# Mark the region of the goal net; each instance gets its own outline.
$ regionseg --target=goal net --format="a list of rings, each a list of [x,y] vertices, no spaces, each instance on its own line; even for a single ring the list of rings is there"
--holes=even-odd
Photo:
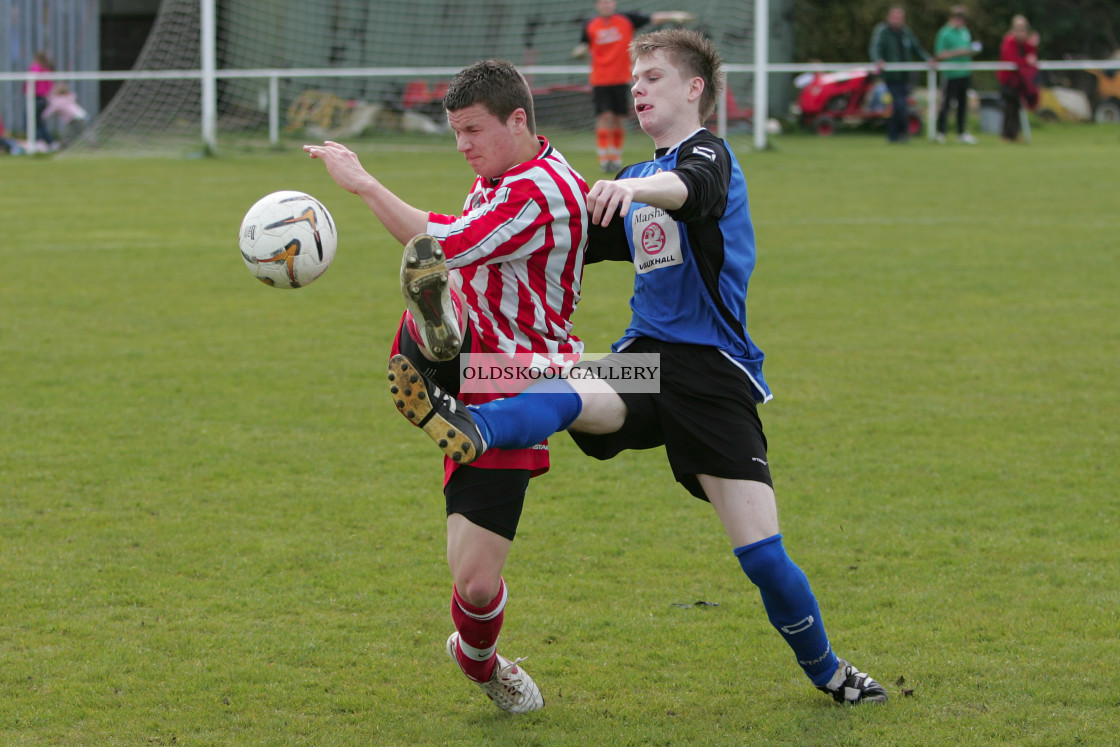
[[[585,61],[571,58],[585,22],[595,14],[593,0],[555,0],[547,4],[534,0],[412,0],[405,2],[338,0],[319,5],[293,0],[216,0],[217,142],[220,151],[261,148],[313,138],[353,139],[391,131],[439,133],[445,125],[441,105],[442,91],[454,71],[488,56],[511,60],[525,71],[534,91],[539,126],[545,131],[590,129],[593,119]],[[178,155],[202,150],[201,12],[199,0],[165,0],[131,76],[70,151],[141,155]],[[692,27],[712,37],[728,63],[752,63],[753,7],[743,0],[702,0],[698,2],[620,4],[621,9],[647,12],[684,6],[696,15]],[[751,77],[739,74],[728,83],[734,101],[750,102]]]

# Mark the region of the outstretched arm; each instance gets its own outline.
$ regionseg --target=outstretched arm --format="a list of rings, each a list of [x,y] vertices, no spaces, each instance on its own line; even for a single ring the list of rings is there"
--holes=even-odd
[[[910,36],[913,45],[920,56],[930,64],[930,67],[936,68],[937,62],[937,57],[929,53],[921,44],[913,32],[908,29],[905,32]]]
[[[645,177],[598,181],[592,187],[588,195],[587,205],[593,224],[605,226],[609,224],[612,217],[628,211],[632,202],[636,201],[667,210],[674,210],[683,206],[688,196],[688,189],[679,176],[671,171],[667,171]]]
[[[363,168],[356,154],[338,142],[326,141],[321,145],[305,145],[304,150],[314,159],[322,160],[332,178],[344,189],[361,197],[387,230],[399,241],[404,244],[427,229],[428,213],[406,203],[389,190]]]
[[[662,11],[651,13],[651,20],[652,24],[657,25],[668,23],[689,23],[694,20],[694,16],[690,11]]]

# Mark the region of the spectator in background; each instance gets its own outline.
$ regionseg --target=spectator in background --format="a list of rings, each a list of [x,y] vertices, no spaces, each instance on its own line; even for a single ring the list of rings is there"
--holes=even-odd
[[[583,57],[590,53],[591,63],[590,80],[596,117],[596,136],[599,165],[603,172],[613,173],[621,168],[625,134],[624,121],[629,113],[631,76],[629,46],[636,29],[647,24],[680,23],[690,22],[694,16],[686,11],[661,11],[648,14],[637,12],[617,13],[617,0],[596,0],[597,16],[583,26],[581,41],[571,52],[574,57]]]
[[[941,99],[937,122],[936,141],[943,144],[946,140],[946,131],[949,108],[954,102],[956,106],[956,130],[958,142],[974,146],[977,141],[967,130],[968,93],[971,83],[971,75],[969,69],[943,69],[941,76]],[[979,43],[974,44],[969,30],[966,25],[967,11],[963,5],[952,7],[948,21],[937,33],[934,48],[935,59],[939,62],[961,63],[970,61],[971,57],[979,51]]]
[[[1028,20],[1022,15],[1015,15],[1012,20],[1010,29],[1001,42],[1000,61],[1014,63],[1017,69],[997,71],[1003,108],[1002,139],[1007,142],[1014,142],[1019,139],[1021,128],[1022,103],[1025,102],[1030,109],[1036,108],[1038,101],[1037,75],[1038,71],[1038,53],[1039,34],[1031,30]]]
[[[47,148],[52,150],[58,148],[47,124],[47,119],[44,115],[49,103],[48,98],[53,88],[53,80],[36,80],[35,87],[36,137],[46,144]],[[55,69],[53,61],[45,51],[39,51],[34,55],[33,60],[29,68],[29,72],[51,72]],[[32,148],[34,144],[28,143],[28,149]]]
[[[88,117],[88,112],[78,103],[76,93],[65,83],[61,82],[54,86],[48,97],[48,105],[42,114],[44,120],[57,115],[63,131],[72,121],[85,121]]]
[[[875,72],[883,77],[892,98],[892,109],[887,131],[888,142],[897,143],[909,140],[909,112],[908,105],[911,73],[907,71],[893,70],[883,71],[884,65],[892,63],[908,63],[921,59],[929,61],[931,66],[937,65],[931,56],[921,45],[913,33],[905,24],[905,10],[897,4],[889,9],[886,21],[875,25],[869,46],[869,58],[875,65]]]

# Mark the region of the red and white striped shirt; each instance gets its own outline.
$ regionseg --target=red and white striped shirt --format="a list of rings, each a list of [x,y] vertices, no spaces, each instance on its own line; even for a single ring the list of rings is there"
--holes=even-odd
[[[572,316],[579,299],[589,220],[586,205],[588,184],[542,136],[538,156],[514,167],[494,181],[477,177],[460,217],[430,213],[427,232],[439,241],[447,258],[447,266],[456,273],[456,286],[482,351],[515,354],[534,353],[569,362],[584,349],[581,341],[571,334]]]
[[[534,367],[570,366],[583,351],[583,343],[571,333],[573,313],[579,300],[589,221],[586,203],[588,184],[544,138],[539,136],[541,148],[536,157],[514,167],[494,181],[477,177],[460,217],[430,213],[426,232],[441,242],[456,289],[473,330],[471,353],[501,353],[524,361],[527,355]],[[486,451],[472,466],[485,468],[528,469],[534,475],[547,471],[549,464],[547,442],[527,449]],[[523,385],[505,390],[462,392],[459,399],[468,403],[480,403],[516,393]],[[458,465],[445,457],[445,480]]]

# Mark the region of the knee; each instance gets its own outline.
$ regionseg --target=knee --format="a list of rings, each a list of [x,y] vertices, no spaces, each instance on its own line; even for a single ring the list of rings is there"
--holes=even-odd
[[[625,402],[609,385],[598,379],[572,379],[569,384],[581,400],[579,415],[567,426],[573,430],[593,435],[603,435],[617,432],[624,425],[628,411]]]
[[[496,597],[500,589],[500,579],[494,579],[485,574],[473,573],[455,579],[455,588],[460,598],[468,604],[477,607],[485,607]]]

